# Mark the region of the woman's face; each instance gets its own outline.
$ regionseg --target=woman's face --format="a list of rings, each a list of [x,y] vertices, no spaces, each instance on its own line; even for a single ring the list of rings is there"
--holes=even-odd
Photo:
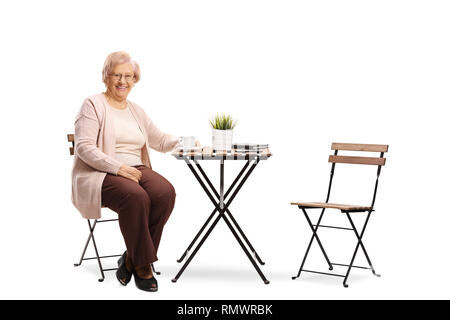
[[[112,97],[116,100],[122,100],[126,99],[134,85],[134,77],[133,68],[130,62],[116,65],[112,71],[108,76],[106,82],[107,90]]]

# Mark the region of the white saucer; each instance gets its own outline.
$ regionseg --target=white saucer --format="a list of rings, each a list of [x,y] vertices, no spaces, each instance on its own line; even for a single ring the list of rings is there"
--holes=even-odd
[[[202,147],[191,147],[189,148],[179,147],[175,150],[180,151],[187,152],[198,151],[202,151]]]

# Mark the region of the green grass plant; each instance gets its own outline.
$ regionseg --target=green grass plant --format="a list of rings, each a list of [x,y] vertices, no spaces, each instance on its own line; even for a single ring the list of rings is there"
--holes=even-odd
[[[220,130],[233,130],[237,123],[237,121],[233,119],[230,115],[220,114],[222,115],[217,114],[214,118],[209,120],[210,124],[213,129]]]

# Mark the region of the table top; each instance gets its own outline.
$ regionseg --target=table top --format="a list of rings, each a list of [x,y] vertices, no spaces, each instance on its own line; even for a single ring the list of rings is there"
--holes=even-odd
[[[260,160],[266,160],[273,155],[268,148],[256,151],[238,151],[234,149],[230,150],[231,151],[214,150],[210,147],[202,147],[195,150],[186,150],[178,149],[172,152],[172,155],[176,158],[180,160],[186,159],[195,160],[251,160],[257,158]]]

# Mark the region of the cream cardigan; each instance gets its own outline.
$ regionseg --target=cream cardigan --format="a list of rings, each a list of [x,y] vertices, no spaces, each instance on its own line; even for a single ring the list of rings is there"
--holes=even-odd
[[[75,154],[72,172],[72,202],[84,218],[93,219],[101,218],[101,188],[107,172],[116,175],[122,163],[115,159],[115,134],[110,107],[104,94],[96,94],[85,99],[75,119]],[[139,127],[145,138],[145,144],[142,150],[142,163],[151,169],[148,147],[163,152],[171,151],[178,142],[178,137],[164,133],[157,128],[146,114],[144,110],[135,103],[128,101],[130,110],[137,121]]]

